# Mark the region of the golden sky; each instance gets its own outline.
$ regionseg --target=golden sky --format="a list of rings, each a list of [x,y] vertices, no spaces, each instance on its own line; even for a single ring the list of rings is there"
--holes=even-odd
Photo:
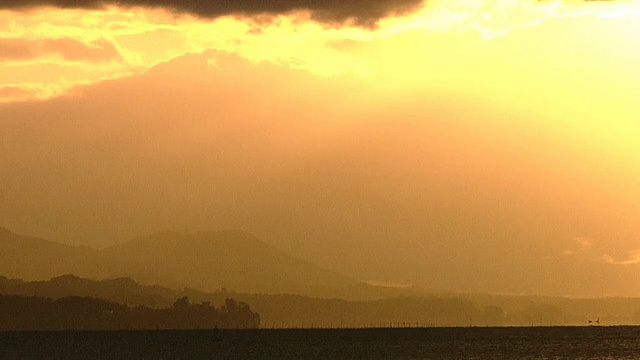
[[[0,224],[18,232],[76,244],[105,245],[159,230],[237,228],[247,230],[289,252],[363,280],[460,291],[526,292],[573,295],[640,294],[640,106],[640,1],[417,0],[357,1],[283,1],[274,9],[252,0],[202,3],[202,7],[169,0],[132,1],[127,8],[91,1],[36,0],[0,6]]]

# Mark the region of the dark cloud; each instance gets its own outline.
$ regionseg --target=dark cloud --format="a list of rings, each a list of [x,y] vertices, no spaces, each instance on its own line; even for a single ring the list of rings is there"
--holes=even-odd
[[[67,38],[30,40],[22,39],[0,38],[0,61],[5,60],[28,60],[44,56],[57,55],[68,61],[99,62],[106,62],[114,60],[121,56],[113,44],[105,40],[98,40],[88,44],[82,42],[74,39]]]
[[[329,23],[341,23],[351,19],[361,25],[372,25],[380,19],[388,16],[406,13],[420,6],[425,0],[282,0],[196,0],[192,1],[172,0],[132,0],[128,1],[106,0],[26,0],[22,1],[8,0],[0,0],[0,8],[11,9],[28,8],[40,6],[52,6],[62,8],[98,8],[108,5],[116,5],[130,7],[138,6],[149,7],[161,7],[195,15],[200,17],[213,18],[230,15],[246,16],[283,14],[301,10],[310,10],[314,19]]]

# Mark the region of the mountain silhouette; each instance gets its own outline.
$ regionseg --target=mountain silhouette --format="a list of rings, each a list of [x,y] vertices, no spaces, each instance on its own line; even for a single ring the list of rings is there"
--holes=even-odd
[[[135,239],[126,243],[104,249],[99,253],[110,261],[138,266],[141,269],[153,269],[154,273],[136,274],[136,278],[144,282],[152,282],[159,273],[169,286],[186,286],[206,291],[214,291],[221,288],[231,289],[242,292],[259,293],[293,293],[315,295],[325,295],[343,288],[355,286],[356,281],[338,273],[328,270],[289,255],[259,240],[251,234],[240,231],[215,231],[199,232],[187,235],[168,231]]]
[[[157,285],[143,285],[129,278],[104,279],[99,281],[82,278],[72,274],[66,274],[49,280],[31,281],[26,281],[19,279],[10,279],[0,275],[0,294],[43,297],[57,299],[69,296],[99,298],[133,307],[140,306],[155,308],[169,307],[177,299],[186,296],[200,301],[209,300],[206,293],[188,289],[182,290],[176,290]]]
[[[188,287],[205,291],[213,291],[223,288],[240,292],[263,293],[291,293],[323,297],[331,297],[348,294],[350,289],[364,290],[371,292],[373,287],[358,283],[344,275],[328,270],[289,255],[259,240],[251,234],[240,231],[212,231],[189,234],[167,231],[137,238],[128,242],[100,250],[83,247],[76,247],[38,238],[14,234],[5,228],[0,228],[0,275],[10,278],[20,278],[28,281],[45,280],[71,274],[90,279],[123,278],[127,277],[145,284],[156,284],[176,288]],[[71,279],[64,279],[68,281],[82,281]]]
[[[96,278],[112,277],[113,264],[106,260],[95,250],[84,247],[80,248],[34,237],[24,236],[15,234],[4,228],[0,227],[0,274],[12,278],[20,278],[30,280],[43,280],[69,273],[73,273],[83,277]]]

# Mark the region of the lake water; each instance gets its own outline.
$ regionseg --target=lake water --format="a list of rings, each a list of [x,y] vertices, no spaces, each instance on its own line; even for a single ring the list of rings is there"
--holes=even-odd
[[[0,358],[5,359],[249,359],[532,359],[640,359],[640,327],[593,327],[478,328],[421,328],[399,329],[284,329],[262,330],[182,331],[80,331],[58,332],[14,332],[0,333]]]

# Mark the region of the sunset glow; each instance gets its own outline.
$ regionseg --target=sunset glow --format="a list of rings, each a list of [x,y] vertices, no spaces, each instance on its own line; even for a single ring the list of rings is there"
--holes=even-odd
[[[183,14],[173,14],[164,10],[139,8],[127,9],[114,7],[94,10],[39,8],[23,11],[3,10],[0,16],[0,32],[3,67],[12,70],[1,73],[3,103],[34,98],[41,99],[63,94],[78,84],[90,84],[98,81],[132,75],[186,53],[197,53],[210,48],[238,54],[255,62],[268,61],[287,66],[306,69],[318,75],[336,75],[346,72],[373,77],[393,64],[379,64],[358,52],[361,47],[372,47],[379,50],[379,42],[391,43],[396,56],[407,54],[415,55],[416,47],[423,47],[422,56],[415,59],[416,63],[425,61],[424,57],[436,53],[449,63],[459,47],[467,45],[478,47],[481,40],[492,41],[518,29],[529,27],[545,27],[546,22],[568,19],[554,26],[553,30],[541,29],[538,40],[551,42],[570,41],[582,51],[601,53],[591,46],[606,45],[609,51],[636,51],[629,57],[638,56],[638,47],[628,44],[638,41],[640,3],[636,1],[603,2],[510,0],[496,1],[437,0],[426,2],[418,12],[401,17],[382,19],[374,30],[355,26],[335,27],[307,21],[309,14],[302,13],[278,16],[265,21],[230,17],[206,20]],[[606,19],[594,32],[575,27],[589,26],[599,18]],[[614,40],[613,44],[591,44],[601,39]],[[346,47],[346,43],[352,44],[355,49]],[[526,42],[517,46],[530,47]]]
[[[398,8],[363,13],[344,8],[347,19],[327,8],[236,12],[206,16],[190,10],[155,7],[62,8],[49,1],[50,6],[0,9],[0,30],[0,226],[69,243],[102,246],[165,228],[244,229],[287,251],[372,284],[398,284],[450,290],[593,296],[592,282],[600,293],[640,296],[640,106],[640,1],[430,0],[413,9],[411,1],[398,1]]]

